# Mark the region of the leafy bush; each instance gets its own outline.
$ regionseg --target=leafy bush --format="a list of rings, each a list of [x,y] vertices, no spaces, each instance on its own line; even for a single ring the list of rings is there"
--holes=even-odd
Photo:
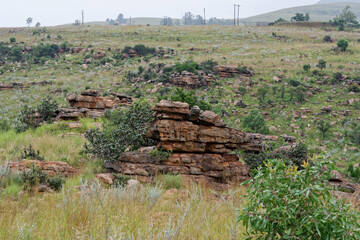
[[[16,42],[16,38],[14,37],[12,37],[9,39],[10,43],[15,43]]]
[[[325,35],[323,39],[324,42],[332,42],[332,40],[331,36],[327,35]]]
[[[30,170],[26,171],[25,169],[22,171],[21,178],[23,184],[25,189],[30,190],[35,186],[41,184],[45,184],[47,179],[48,179],[48,175],[41,170],[43,169],[39,168],[39,169],[34,166],[36,165],[33,165]]]
[[[338,200],[329,193],[327,182],[331,177],[330,172],[332,165],[327,162],[314,159],[313,165],[304,162],[303,170],[299,170],[296,166],[290,165],[286,165],[286,162],[277,160],[269,160],[264,167],[258,169],[254,178],[245,184],[250,184],[245,197],[247,200],[245,205],[239,212],[237,221],[242,223],[246,228],[246,239],[360,239],[360,216],[358,211],[351,211],[351,204]]]
[[[183,182],[182,177],[181,175],[165,174],[167,175],[159,175],[155,177],[155,181],[156,185],[162,186],[163,188],[167,190],[177,188],[175,189],[180,189],[182,185]]]
[[[168,151],[160,149],[160,150],[156,148],[148,153],[150,154],[149,155],[153,156],[153,157],[157,158],[161,161],[165,161],[172,155],[172,151]]]
[[[353,126],[355,127],[351,130],[350,135],[350,136],[352,139],[356,144],[360,144],[360,124],[356,126]]]
[[[33,148],[31,144],[30,144],[28,148],[24,148],[21,152],[21,159],[38,160],[44,160],[44,157],[40,155],[40,151],[38,149],[37,151]]]
[[[311,65],[309,64],[305,64],[304,66],[303,64],[303,69],[305,72],[309,72],[311,68]]]
[[[252,110],[249,114],[244,117],[242,123],[243,128],[252,132],[260,133],[264,134],[268,134],[269,132],[269,130],[267,126],[266,125],[265,120],[261,114],[257,111],[256,110]]]
[[[106,115],[106,117],[103,130],[96,129],[92,129],[86,132],[85,137],[88,142],[84,146],[85,153],[90,153],[102,159],[118,161],[120,153],[131,150],[135,150],[142,146],[152,144],[151,140],[143,138],[146,132],[148,125],[153,119],[153,112],[149,103],[143,100],[138,100],[132,104],[128,109],[116,110]]]
[[[114,178],[113,182],[113,186],[118,187],[122,187],[127,185],[127,182],[132,178],[130,177],[125,175],[113,174]]]
[[[296,98],[298,102],[304,102],[305,100],[305,98],[306,88],[302,86],[299,86],[295,88],[295,93],[294,91],[295,98]]]
[[[320,68],[321,71],[323,69],[326,68],[326,64],[327,62],[321,59],[322,60],[319,60],[317,67]]]
[[[318,130],[319,131],[322,138],[323,139],[325,139],[329,133],[329,132],[331,128],[331,126],[329,122],[322,119],[320,120],[316,123],[318,125],[316,126]]]
[[[0,119],[0,132],[5,132],[11,129],[11,126],[8,120],[4,119]]]
[[[53,101],[51,97],[46,97],[48,98],[43,99],[39,105],[37,107],[37,112],[40,114],[42,123],[44,121],[48,122],[52,119],[51,118],[55,116],[55,112],[58,107],[58,103],[55,101]]]
[[[336,84],[340,82],[343,77],[342,73],[340,72],[336,72],[335,74],[334,72],[331,82],[332,84]]]
[[[65,179],[61,176],[60,175],[50,178],[46,179],[46,183],[48,184],[50,188],[56,191],[59,191],[65,183]]]
[[[38,124],[34,115],[35,114],[35,110],[30,107],[26,105],[25,104],[23,108],[20,112],[15,120],[15,129],[17,132],[21,132],[25,131],[30,128],[35,128],[39,125]]]
[[[193,90],[186,92],[185,92],[183,88],[176,88],[175,92],[171,95],[170,100],[172,101],[176,101],[188,103],[190,108],[196,105],[202,110],[211,110],[212,108],[211,104],[203,100],[198,100],[198,97],[196,96],[196,92]]]
[[[263,104],[265,102],[266,96],[268,92],[268,87],[261,87],[257,89],[257,93],[260,104]]]
[[[301,166],[303,162],[308,160],[309,149],[307,147],[304,143],[300,142],[293,146],[289,149],[279,149],[271,152],[267,152],[263,151],[258,154],[252,153],[248,153],[243,156],[245,163],[251,167],[251,169],[255,169],[259,167],[260,166],[264,166],[263,163],[268,159],[281,159],[288,162],[289,163],[287,164],[292,163],[301,168]]]
[[[354,164],[350,164],[348,167],[347,172],[348,173],[350,177],[357,179],[357,180],[360,179],[360,168],[358,167],[354,168]]]
[[[200,68],[206,72],[212,72],[212,70],[216,65],[217,67],[218,63],[212,59],[208,60],[207,60],[200,63]]]
[[[193,72],[191,73],[196,73],[199,68],[199,64],[197,62],[191,61],[186,61],[188,62],[181,63],[177,63],[175,66],[176,71],[180,73],[184,71]]]
[[[360,90],[359,86],[355,85],[350,86],[347,90],[350,92],[354,92],[356,93],[360,92]]]
[[[38,58],[45,57],[51,58],[55,58],[57,53],[60,51],[60,47],[58,45],[54,44],[44,44],[42,43],[34,47],[33,55]]]
[[[340,49],[343,53],[344,52],[346,51],[349,44],[347,40],[345,39],[340,39],[337,43],[337,45]]]
[[[297,87],[301,85],[301,82],[297,80],[293,79],[290,79],[289,82],[290,85],[294,87]]]

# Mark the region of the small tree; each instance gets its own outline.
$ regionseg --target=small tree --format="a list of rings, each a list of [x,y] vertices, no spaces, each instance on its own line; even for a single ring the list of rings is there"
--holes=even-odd
[[[9,39],[10,43],[15,43],[16,42],[16,38],[14,37],[12,37]]]
[[[329,122],[322,119],[321,120],[317,122],[317,128],[319,131],[322,138],[323,139],[325,139],[327,136],[331,128],[331,126]]]
[[[291,21],[301,22],[305,21],[309,21],[310,17],[309,18],[309,14],[304,15],[303,13],[296,13],[294,17],[291,18]]]
[[[337,43],[338,48],[343,52],[345,52],[349,44],[347,40],[345,39],[340,39]]]
[[[326,64],[327,62],[321,59],[322,60],[319,60],[317,67],[320,68],[321,71],[323,69],[326,68]]]
[[[39,23],[38,21],[35,26],[38,27],[42,26],[41,25],[40,21]]]
[[[30,26],[33,20],[31,17],[28,17],[26,20],[26,22],[30,28]]]
[[[242,122],[242,124],[243,128],[253,132],[265,134],[269,134],[269,130],[267,126],[266,125],[265,119],[263,117],[258,111],[254,110],[252,110],[249,114],[245,116]]]
[[[311,68],[311,65],[309,64],[305,64],[304,66],[303,64],[303,69],[305,72],[309,72]]]
[[[270,160],[262,167],[257,170],[254,178],[246,183],[250,185],[247,191],[245,206],[240,211],[237,221],[242,223],[246,228],[246,239],[332,239],[360,239],[360,214],[356,211],[352,211],[350,204],[336,199],[330,194],[327,182],[331,177],[332,164],[325,161],[320,161],[315,157],[311,164],[304,162],[303,169],[299,171],[297,166],[289,165],[286,161],[280,160]]]
[[[259,87],[257,91],[259,101],[262,105],[265,102],[266,96],[268,92],[268,88],[266,87]]]
[[[325,37],[324,35],[323,41],[325,42],[329,42],[327,43],[332,42],[332,39],[330,35],[326,35]]]

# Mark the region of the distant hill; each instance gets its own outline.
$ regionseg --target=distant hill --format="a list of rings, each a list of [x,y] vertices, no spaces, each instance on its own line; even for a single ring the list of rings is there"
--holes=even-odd
[[[143,17],[137,17],[139,18],[132,18],[131,20],[131,24],[134,25],[148,25],[146,24],[153,25],[160,25],[162,18]],[[85,22],[86,25],[109,25],[104,21],[95,21],[93,22]],[[65,24],[61,26],[68,26],[73,24]],[[129,19],[126,18],[125,20],[128,22],[129,22]],[[175,20],[177,19],[172,19]]]
[[[296,7],[284,9],[272,12],[251,17],[243,19],[242,18],[242,22],[248,23],[265,22],[272,22],[280,18],[285,18],[283,19],[289,20],[297,13],[309,13],[311,21],[328,21],[333,19],[336,15],[340,14],[341,10],[347,6],[345,5],[349,5],[357,17],[360,18],[360,0],[348,0],[344,1],[340,0],[322,0],[318,4],[305,6]],[[331,2],[335,1],[338,3],[325,3],[327,2]]]
[[[324,4],[339,3],[360,3],[360,0],[322,0],[317,3],[318,4]]]

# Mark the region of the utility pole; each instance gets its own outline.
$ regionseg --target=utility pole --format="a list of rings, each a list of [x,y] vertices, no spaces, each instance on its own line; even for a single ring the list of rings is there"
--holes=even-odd
[[[237,5],[238,9],[238,26],[240,26],[240,5]]]
[[[234,4],[234,26],[236,26],[236,4]]]
[[[239,25],[240,25],[240,5],[236,4],[234,4],[234,26]],[[237,18],[236,15],[236,7],[237,9]]]
[[[84,10],[82,10],[82,25],[84,25]]]
[[[130,15],[129,24],[132,25],[132,19]]]
[[[204,7],[204,25],[206,25],[206,9]]]

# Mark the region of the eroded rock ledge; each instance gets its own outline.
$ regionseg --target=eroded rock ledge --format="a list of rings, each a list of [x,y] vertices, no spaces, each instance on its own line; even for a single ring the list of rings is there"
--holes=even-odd
[[[157,149],[172,151],[172,155],[166,160],[162,161],[150,154],[151,149],[146,148],[136,152],[123,153],[120,157],[119,161],[106,161],[105,166],[109,171],[132,176],[137,178],[141,181],[150,181],[156,174],[163,173],[181,174],[186,180],[206,183],[213,186],[221,184],[238,183],[243,181],[249,178],[249,167],[240,162],[237,156],[229,153],[236,149],[257,152],[261,150],[267,141],[276,141],[278,137],[250,133],[246,133],[242,131],[227,127],[218,115],[210,111],[201,111],[197,106],[190,109],[188,103],[172,102],[163,100],[154,107],[154,113],[156,120],[149,129],[145,137],[154,139],[158,141]],[[295,139],[291,137],[283,137],[285,141],[290,145],[295,144]]]

